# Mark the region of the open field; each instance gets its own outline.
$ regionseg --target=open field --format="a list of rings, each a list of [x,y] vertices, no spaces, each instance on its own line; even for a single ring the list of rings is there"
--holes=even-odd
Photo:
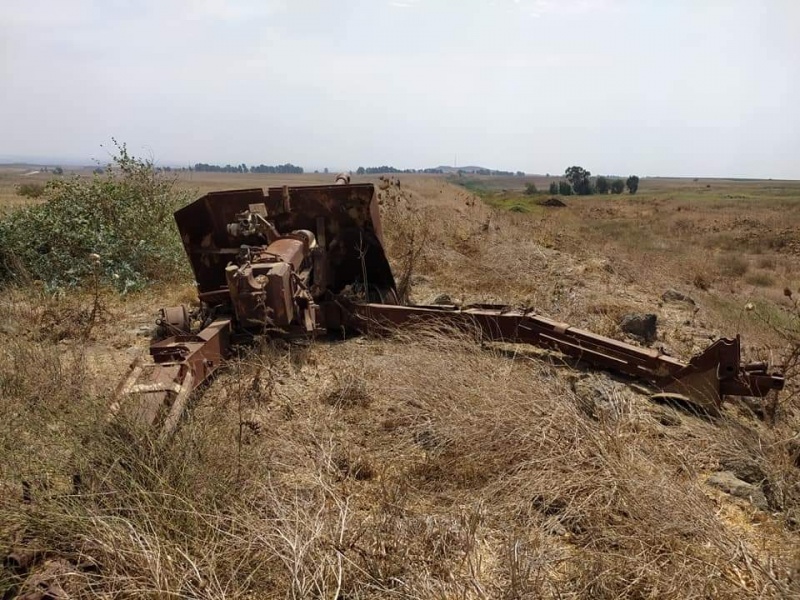
[[[230,366],[198,397],[170,447],[161,448],[142,431],[107,429],[103,419],[110,393],[135,353],[145,349],[155,309],[193,299],[192,283],[183,281],[123,296],[101,289],[99,318],[94,318],[92,289],[46,294],[32,276],[0,291],[0,472],[0,549],[10,557],[0,573],[0,596],[56,583],[68,597],[467,598],[785,598],[800,596],[800,399],[793,379],[773,418],[747,403],[732,401],[715,420],[653,402],[637,388],[609,376],[567,365],[538,351],[481,347],[466,337],[430,332],[407,333],[388,339],[317,340],[309,344],[266,343]],[[797,307],[783,289],[800,295],[800,182],[643,179],[638,195],[565,197],[566,208],[543,207],[521,191],[531,178],[468,178],[399,175],[399,185],[379,183],[387,250],[396,272],[413,249],[411,298],[422,303],[446,293],[456,302],[508,302],[623,340],[618,319],[628,312],[658,314],[657,346],[684,359],[719,337],[742,333],[747,359],[782,360],[791,339],[800,338]],[[334,175],[180,174],[179,186],[193,191],[331,182]],[[18,183],[47,178],[0,169],[0,214],[30,201],[13,193]],[[749,486],[723,491],[717,473],[729,471]],[[75,472],[91,473],[91,493],[73,494]],[[672,287],[692,298],[692,303],[661,299]]]

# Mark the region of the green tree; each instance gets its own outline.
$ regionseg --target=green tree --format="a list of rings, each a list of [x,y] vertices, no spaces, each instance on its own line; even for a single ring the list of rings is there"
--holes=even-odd
[[[639,177],[635,175],[630,175],[627,179],[625,184],[630,194],[634,194],[637,192],[639,185]]]
[[[57,166],[53,169],[53,173],[56,175],[63,175],[64,172],[62,167],[61,166]]]
[[[607,178],[603,176],[597,176],[595,183],[595,189],[598,194],[607,194],[610,188],[609,182]]]
[[[558,194],[566,196],[571,196],[573,193],[573,189],[567,181],[560,180],[558,184]]]
[[[579,166],[571,166],[565,170],[565,176],[567,180],[571,185],[575,193],[579,195],[588,195],[592,193],[592,188],[590,179],[591,173],[587,170]]]
[[[357,175],[364,175],[366,171],[364,167],[363,166],[359,166],[356,172]]]
[[[555,195],[559,193],[559,187],[557,182],[554,181],[549,184],[549,193]]]
[[[614,180],[611,184],[611,192],[614,194],[621,194],[624,190],[625,186],[625,182],[620,178]]]
[[[534,195],[538,193],[538,190],[535,184],[536,183],[527,183],[525,189],[525,194],[528,195]]]

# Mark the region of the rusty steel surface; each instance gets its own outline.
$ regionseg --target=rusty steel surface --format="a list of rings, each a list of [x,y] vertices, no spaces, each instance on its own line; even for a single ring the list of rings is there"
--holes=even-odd
[[[264,241],[255,237],[242,239],[232,236],[227,226],[238,221],[237,216],[255,206],[263,206],[263,213],[281,235],[303,230],[312,232],[320,242],[320,253],[324,255],[326,286],[324,291],[338,292],[362,277],[362,260],[374,284],[383,287],[394,287],[394,280],[383,249],[382,233],[374,187],[370,184],[333,185],[269,188],[266,194],[260,189],[210,193],[176,212],[175,219],[198,285],[198,291],[206,302],[226,302],[225,267],[239,255],[242,245],[262,246]]]
[[[173,433],[185,409],[191,392],[211,376],[228,355],[230,347],[231,320],[225,318],[216,320],[195,335],[189,334],[175,335],[154,343],[150,347],[151,364],[139,358],[129,368],[128,374],[119,385],[111,409],[112,417],[121,414],[138,424],[160,430],[160,437],[167,438]]]
[[[771,391],[784,389],[784,377],[770,372],[764,364],[742,365],[739,338],[718,340],[686,363],[652,349],[642,348],[561,323],[531,312],[524,312],[502,306],[482,305],[461,308],[444,306],[403,306],[379,304],[352,304],[343,308],[343,323],[363,332],[380,331],[410,325],[445,326],[475,329],[488,341],[530,344],[555,350],[589,364],[651,382],[660,390],[682,394],[709,412],[717,413],[725,396],[747,396],[762,397]]]
[[[209,193],[175,213],[177,226],[196,279],[201,308],[195,312],[180,306],[162,310],[158,322],[164,338],[150,344],[151,361],[136,360],[118,389],[112,411],[159,430],[161,438],[168,438],[177,426],[192,391],[209,378],[228,356],[233,336],[311,336],[330,331],[382,333],[410,325],[439,326],[445,331],[454,328],[475,331],[486,341],[529,344],[555,351],[589,365],[644,380],[665,394],[686,398],[709,413],[717,413],[726,396],[761,396],[783,388],[784,379],[764,364],[742,365],[739,338],[718,340],[686,363],[657,351],[604,337],[534,313],[496,305],[451,306],[407,306],[398,304],[395,281],[384,251],[381,222],[373,184],[349,184],[349,176],[341,174],[333,185],[280,187]],[[192,334],[192,319],[201,323]]]

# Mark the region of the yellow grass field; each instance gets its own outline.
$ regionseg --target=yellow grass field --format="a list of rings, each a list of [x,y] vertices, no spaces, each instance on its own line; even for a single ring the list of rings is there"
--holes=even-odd
[[[630,382],[562,362],[546,353],[517,348],[482,347],[467,336],[422,331],[381,339],[315,340],[305,345],[269,340],[245,353],[199,393],[170,446],[161,447],[143,431],[110,431],[104,420],[110,395],[132,357],[145,349],[156,308],[193,300],[192,284],[182,281],[123,296],[101,289],[101,318],[87,331],[87,316],[96,300],[91,289],[49,294],[31,277],[0,290],[0,549],[8,557],[0,573],[0,594],[10,598],[41,585],[61,588],[65,597],[318,598],[800,598],[800,401],[795,371],[774,411],[733,399],[717,419],[657,403]],[[505,302],[630,342],[618,325],[625,313],[655,313],[659,320],[655,346],[684,360],[718,338],[742,334],[746,359],[783,362],[800,338],[800,182],[644,178],[636,195],[564,197],[565,208],[539,205],[549,194],[524,195],[526,182],[546,190],[549,179],[395,175],[357,178],[378,184],[387,252],[396,270],[414,244],[411,299],[420,304],[446,293],[455,303]],[[179,174],[178,185],[199,194],[222,189],[329,183],[334,175]],[[31,202],[14,192],[22,182],[45,182],[50,175],[0,168],[0,215]],[[73,494],[75,472],[91,474],[93,494]],[[693,302],[661,299],[668,289],[679,290]],[[719,472],[746,485],[727,488]]]

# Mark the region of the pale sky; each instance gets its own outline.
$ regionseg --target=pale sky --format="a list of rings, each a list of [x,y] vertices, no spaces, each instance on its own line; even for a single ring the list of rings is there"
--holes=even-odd
[[[0,158],[104,159],[112,136],[163,164],[223,163],[271,164],[291,162],[307,169],[350,169],[387,164],[404,169],[455,163],[534,173],[561,173],[575,163],[597,174],[800,178],[800,0],[461,0],[388,0],[326,2],[315,0],[0,0]]]

